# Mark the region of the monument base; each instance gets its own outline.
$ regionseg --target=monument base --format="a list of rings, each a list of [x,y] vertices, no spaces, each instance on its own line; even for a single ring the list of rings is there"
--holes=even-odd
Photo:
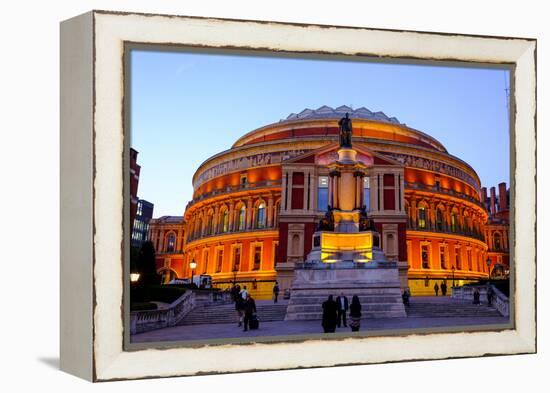
[[[357,295],[362,306],[362,318],[376,318],[407,317],[402,300],[400,283],[397,263],[384,260],[379,260],[366,263],[353,261],[330,263],[314,262],[297,264],[294,271],[295,277],[292,286],[290,299],[285,320],[322,320],[322,303],[327,300],[329,295],[333,295],[334,301],[342,292],[351,304],[352,295]]]

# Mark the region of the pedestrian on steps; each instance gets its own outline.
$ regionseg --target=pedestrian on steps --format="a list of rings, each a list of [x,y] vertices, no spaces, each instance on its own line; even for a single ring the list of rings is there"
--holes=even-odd
[[[434,286],[435,295],[438,296],[439,286],[437,282],[436,282]]]

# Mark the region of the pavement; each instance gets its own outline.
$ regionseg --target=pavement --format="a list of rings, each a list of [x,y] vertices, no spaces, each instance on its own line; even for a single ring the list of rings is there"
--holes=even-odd
[[[131,343],[148,343],[157,342],[220,339],[240,339],[245,338],[316,334],[323,333],[320,321],[288,321],[260,322],[260,329],[244,332],[242,327],[238,327],[237,323],[223,324],[207,324],[180,326],[171,327],[142,333],[131,336]],[[488,329],[493,325],[501,325],[509,323],[509,318],[500,316],[488,317],[417,317],[362,319],[360,331],[371,331],[380,334],[380,332],[396,330],[410,330],[412,334],[416,329],[431,329],[471,327],[487,326]],[[350,328],[341,327],[336,329],[337,333],[352,333]],[[433,298],[436,302],[446,302],[445,297]]]

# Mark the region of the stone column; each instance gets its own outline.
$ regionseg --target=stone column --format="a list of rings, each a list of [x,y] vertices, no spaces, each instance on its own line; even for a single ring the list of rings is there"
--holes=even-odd
[[[286,189],[288,191],[286,196],[287,210],[291,210],[292,208],[292,189],[293,183],[292,179],[293,175],[293,171],[289,171],[288,174],[288,181]]]
[[[394,173],[394,201],[395,211],[399,211],[399,205],[400,187],[400,183],[399,178],[397,173]]]
[[[234,201],[231,201],[229,207],[229,212],[228,221],[229,219],[228,231],[231,232],[233,231],[234,221]]]
[[[329,174],[328,185],[328,202],[329,206],[333,207],[333,176]]]
[[[254,211],[251,197],[247,198],[247,203],[246,212],[247,210],[246,219],[246,229],[251,229],[252,227],[254,215]]]
[[[287,200],[287,188],[286,173],[284,172],[282,173],[281,196],[281,205],[282,210],[285,210],[286,205],[285,201]]]
[[[410,207],[411,211],[411,220],[412,228],[415,229],[416,229],[417,225],[417,200],[416,196],[412,196],[414,197],[411,197],[411,203]]]
[[[267,206],[267,222],[266,226],[270,229],[273,225],[274,207],[273,201],[274,203],[273,196],[271,195],[269,195]]]

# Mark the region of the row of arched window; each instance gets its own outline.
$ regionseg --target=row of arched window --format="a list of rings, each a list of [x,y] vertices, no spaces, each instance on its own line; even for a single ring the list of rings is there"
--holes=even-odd
[[[211,235],[242,231],[254,229],[265,229],[271,224],[267,222],[267,205],[263,199],[258,199],[252,209],[248,209],[243,201],[236,204],[233,213],[233,217],[230,217],[230,210],[226,205],[222,205],[216,217],[212,208],[207,213],[196,218],[188,227],[188,241]],[[273,207],[271,227],[276,227],[278,223],[278,216],[280,203],[278,200]]]
[[[444,205],[440,204],[435,210],[435,215],[433,223],[430,217],[431,210],[425,202],[421,200],[416,209],[416,218],[408,202],[404,205],[408,216],[408,229],[433,230],[441,232],[448,232],[457,233],[481,237],[481,221],[479,217],[465,210],[461,218],[458,210],[455,206],[450,212],[447,212]]]

